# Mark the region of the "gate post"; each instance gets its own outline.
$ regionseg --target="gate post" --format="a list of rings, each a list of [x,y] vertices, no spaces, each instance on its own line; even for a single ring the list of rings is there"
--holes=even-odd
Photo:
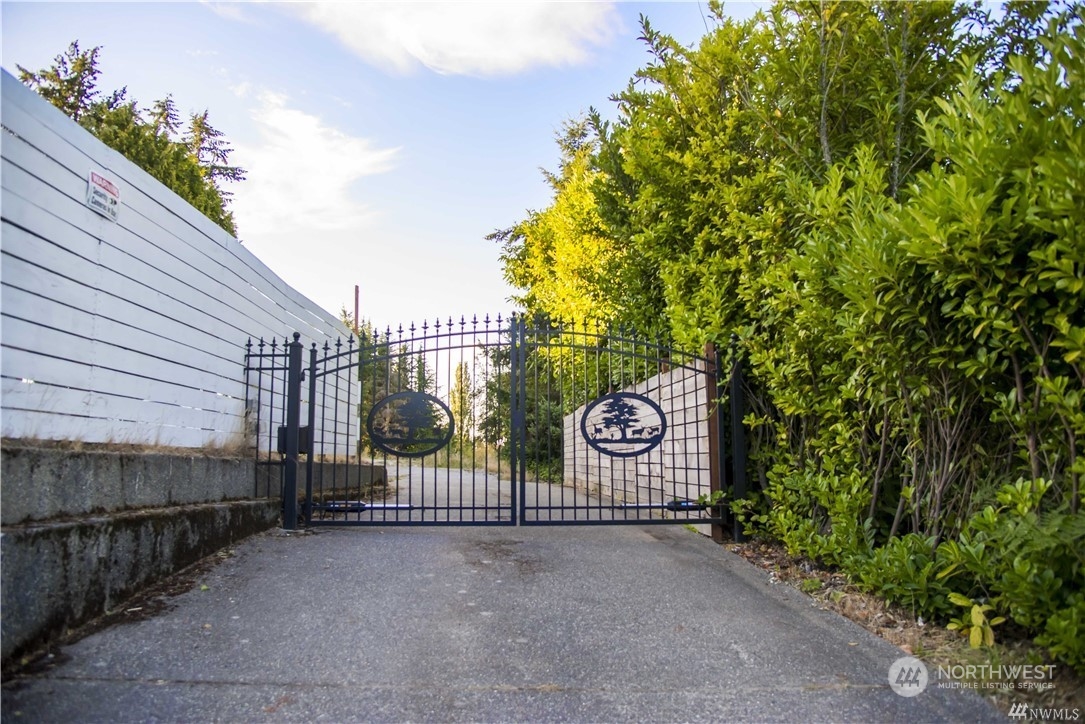
[[[527,441],[524,432],[525,419],[524,402],[524,391],[523,345],[526,334],[526,328],[522,315],[511,315],[510,328],[510,448],[511,502],[513,525],[518,525],[523,521],[526,503],[526,460],[520,457]]]
[[[284,485],[283,494],[283,529],[294,531],[297,527],[297,483],[300,425],[300,408],[302,365],[302,352],[303,346],[300,342],[300,333],[294,332],[292,341],[288,346],[288,362]]]
[[[712,341],[705,344],[705,358],[712,367],[706,369],[706,401],[708,409],[709,464],[710,470],[710,491],[724,490],[726,477],[724,461],[725,439],[720,418],[720,408],[725,390],[724,376],[722,372],[720,355]],[[724,524],[714,522],[711,526],[711,539],[717,543],[724,543]],[[721,503],[720,510],[727,510]]]
[[[730,379],[731,423],[732,431],[733,499],[737,501],[745,498],[747,493],[747,472],[746,441],[743,421],[745,408],[741,360],[738,352],[737,335],[731,335],[731,348],[733,363]],[[742,528],[742,523],[736,515],[733,526],[735,542],[746,542],[746,537]]]
[[[317,355],[317,345],[313,341],[309,353],[309,392],[308,423],[308,451],[306,465],[306,476],[305,499],[303,514],[306,527],[311,525],[313,504],[312,495],[314,472],[315,430],[316,432],[315,420],[317,393],[316,377]],[[327,349],[327,341],[324,348]]]

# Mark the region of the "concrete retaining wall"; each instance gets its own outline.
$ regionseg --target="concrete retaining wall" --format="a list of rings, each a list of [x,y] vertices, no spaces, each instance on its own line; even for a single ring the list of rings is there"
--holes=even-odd
[[[5,446],[0,452],[3,500],[0,524],[6,526],[65,517],[117,511],[244,499],[256,496],[253,463],[244,459],[154,454],[129,454],[99,451],[67,451],[55,449]]]
[[[314,465],[313,495],[315,500],[363,494],[372,486],[381,487],[387,485],[387,472],[384,466],[336,462],[338,463],[318,463]],[[279,496],[283,484],[281,467],[276,465],[265,465],[258,468],[257,496]],[[304,459],[299,461],[297,487],[299,503],[304,499],[306,492],[307,468]]]
[[[5,527],[0,535],[0,583],[3,613],[0,636],[3,660],[41,645],[73,628],[113,609],[142,588],[234,542],[278,524],[280,502],[267,500],[206,504],[87,517],[69,521]]]
[[[233,542],[278,524],[281,504],[277,497],[256,499],[254,464],[251,460],[23,447],[6,443],[0,451],[0,607],[0,653],[4,662],[106,612],[146,586]]]

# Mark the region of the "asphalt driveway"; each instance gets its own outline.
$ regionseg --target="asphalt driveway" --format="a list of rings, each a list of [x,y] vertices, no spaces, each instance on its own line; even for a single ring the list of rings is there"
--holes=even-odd
[[[889,685],[889,668],[902,652],[788,587],[779,585],[734,554],[679,526],[538,528],[436,528],[328,529],[305,535],[263,534],[237,545],[235,553],[194,581],[190,591],[169,599],[169,609],[145,620],[111,627],[64,648],[62,664],[31,678],[6,683],[3,690],[4,722],[405,721],[835,721],[1003,721],[999,711],[971,693],[929,685],[919,696],[901,697]]]

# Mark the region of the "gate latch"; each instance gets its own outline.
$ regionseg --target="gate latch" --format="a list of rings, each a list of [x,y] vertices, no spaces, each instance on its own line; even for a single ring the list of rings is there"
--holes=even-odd
[[[707,504],[702,504],[695,501],[687,501],[673,500],[667,503],[663,506],[668,510],[676,512],[687,511],[699,511],[707,509]]]
[[[311,451],[311,435],[309,426],[300,426],[298,432],[298,454],[309,454]],[[279,426],[277,438],[277,452],[282,455],[286,455],[287,439],[287,426]]]

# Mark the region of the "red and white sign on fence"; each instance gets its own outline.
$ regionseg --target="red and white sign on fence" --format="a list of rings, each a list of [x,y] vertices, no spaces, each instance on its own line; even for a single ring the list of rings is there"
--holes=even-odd
[[[86,203],[92,209],[115,222],[118,217],[120,205],[120,190],[117,185],[104,176],[91,170],[88,176],[88,185]]]

